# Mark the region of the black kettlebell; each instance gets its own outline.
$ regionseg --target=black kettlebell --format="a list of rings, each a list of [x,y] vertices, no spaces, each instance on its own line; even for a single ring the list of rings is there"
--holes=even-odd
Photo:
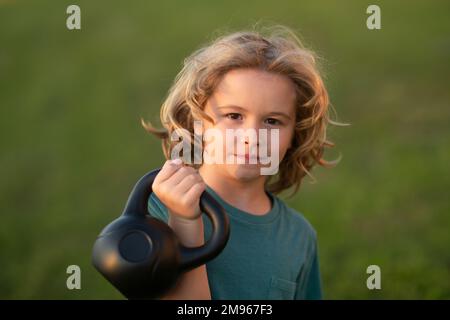
[[[96,269],[128,299],[153,299],[158,298],[175,286],[176,282],[182,273],[202,265],[216,257],[225,247],[229,237],[229,220],[223,208],[212,196],[205,191],[200,198],[200,207],[202,212],[206,213],[212,223],[212,234],[203,246],[192,248],[184,247],[178,240],[175,234],[167,224],[149,215],[147,210],[149,197],[152,191],[152,184],[161,168],[152,171],[143,176],[135,185],[129,197],[122,215],[104,228],[93,245],[92,262]]]

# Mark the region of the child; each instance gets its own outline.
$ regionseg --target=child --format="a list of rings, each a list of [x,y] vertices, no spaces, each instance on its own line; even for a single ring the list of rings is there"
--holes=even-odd
[[[199,198],[203,191],[209,192],[224,208],[230,219],[230,237],[226,247],[215,259],[183,275],[177,285],[164,299],[322,299],[316,232],[302,214],[287,206],[276,194],[293,187],[293,193],[297,192],[303,178],[316,163],[325,166],[332,164],[321,158],[325,147],[334,145],[325,139],[327,124],[332,122],[328,117],[329,105],[327,92],[317,69],[313,53],[304,48],[290,28],[278,26],[265,36],[255,31],[236,32],[219,38],[209,45],[198,50],[184,61],[184,67],[178,75],[161,110],[161,119],[164,129],[160,130],[142,121],[145,129],[163,139],[163,149],[167,160],[154,182],[148,204],[151,214],[169,224],[185,246],[201,246],[209,236],[212,227],[207,217],[199,211]],[[276,141],[268,149],[279,156],[276,174],[263,175],[261,170],[268,165],[262,161],[263,153],[253,153],[261,148],[262,140],[256,140],[241,134],[233,137],[233,143],[241,142],[245,147],[245,152],[238,152],[233,148],[224,148],[219,139],[200,141],[194,137],[194,121],[201,121],[204,130],[213,129],[224,137],[228,129],[260,130],[264,129],[278,134],[270,137]],[[225,161],[190,161],[191,151],[183,152],[183,159],[172,160],[176,142],[171,138],[176,129],[184,129],[184,139],[194,148],[198,146],[208,154],[223,155],[223,159],[236,158],[235,162]],[[256,165],[248,160],[257,160]]]

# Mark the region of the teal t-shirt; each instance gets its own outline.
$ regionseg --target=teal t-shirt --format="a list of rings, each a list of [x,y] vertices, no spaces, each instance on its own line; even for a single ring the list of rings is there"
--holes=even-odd
[[[214,259],[206,263],[207,273],[212,299],[228,300],[301,299],[321,299],[322,296],[317,247],[316,232],[310,224],[300,213],[289,207],[280,199],[272,193],[267,192],[272,202],[272,209],[264,215],[260,216],[243,211],[224,201],[211,187],[207,186],[206,190],[221,204],[229,216],[230,224],[230,238],[224,250]],[[168,210],[153,192],[148,199],[148,208],[151,215],[167,223],[168,219]],[[209,239],[212,228],[207,216],[203,214],[205,240]]]

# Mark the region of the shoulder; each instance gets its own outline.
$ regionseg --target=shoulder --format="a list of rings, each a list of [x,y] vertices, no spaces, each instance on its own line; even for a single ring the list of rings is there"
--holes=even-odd
[[[287,204],[283,200],[276,196],[275,197],[276,201],[278,201],[281,209],[280,211],[283,217],[288,223],[291,227],[297,230],[299,235],[308,239],[308,242],[313,242],[317,241],[317,233],[315,229],[309,221],[303,214],[303,213],[291,207]]]

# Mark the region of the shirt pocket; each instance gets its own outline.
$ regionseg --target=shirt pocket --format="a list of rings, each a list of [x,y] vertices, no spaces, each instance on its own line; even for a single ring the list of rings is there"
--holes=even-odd
[[[294,299],[297,286],[297,283],[292,281],[281,278],[272,275],[269,290],[268,299],[273,300],[292,300]]]

